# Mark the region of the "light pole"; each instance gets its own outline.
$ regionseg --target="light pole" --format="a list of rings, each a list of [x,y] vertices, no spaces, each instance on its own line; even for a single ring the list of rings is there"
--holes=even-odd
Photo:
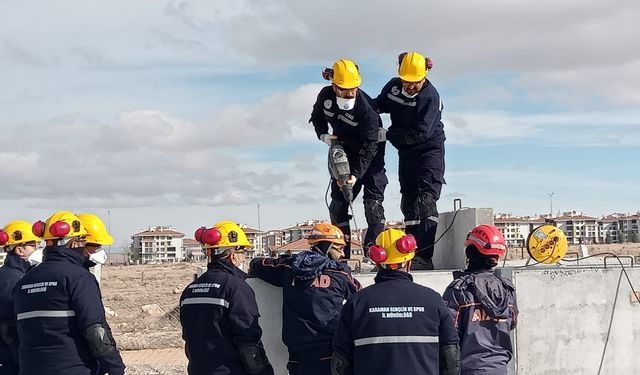
[[[110,211],[111,210],[107,209],[108,217],[108,229],[109,235],[111,235],[110,216]],[[110,263],[111,261],[111,245],[108,245],[108,257]]]
[[[550,218],[554,217],[553,216],[553,197],[554,193],[552,191],[551,193],[547,193],[548,197],[549,195],[550,205]]]
[[[261,230],[260,213],[260,203],[258,203],[257,206],[257,213],[258,225],[258,229]]]

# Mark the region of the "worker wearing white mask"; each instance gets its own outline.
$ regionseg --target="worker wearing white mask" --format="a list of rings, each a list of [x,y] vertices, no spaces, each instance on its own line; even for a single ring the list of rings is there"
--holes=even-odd
[[[331,85],[325,87],[321,90],[313,107],[310,121],[313,125],[319,139],[331,146],[333,142],[338,142],[344,149],[349,162],[350,175],[346,183],[351,184],[354,196],[364,189],[363,198],[368,229],[365,235],[363,247],[365,251],[374,243],[377,236],[384,228],[385,218],[383,205],[384,191],[388,183],[384,161],[385,147],[384,130],[380,117],[371,105],[372,99],[359,87],[362,82],[358,66],[352,60],[340,59],[333,64],[332,68],[323,70],[323,78],[331,81]],[[350,258],[350,222],[349,207],[351,203],[346,200],[341,191],[337,180],[331,179],[331,203],[329,208],[331,223],[341,229],[345,236],[346,246],[344,250],[346,258]],[[329,124],[332,131],[330,135]]]

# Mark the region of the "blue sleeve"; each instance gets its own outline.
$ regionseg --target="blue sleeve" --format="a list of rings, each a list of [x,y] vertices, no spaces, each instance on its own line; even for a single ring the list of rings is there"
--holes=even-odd
[[[448,286],[443,295],[443,299],[447,307],[452,318],[452,321],[457,331],[458,336],[462,336],[466,329],[466,321],[465,314],[467,314],[469,310],[464,301],[464,296],[460,290],[453,287],[455,281]]]
[[[371,163],[378,151],[378,132],[381,125],[381,120],[379,116],[374,110],[366,98],[366,95],[362,95],[362,104],[366,105],[366,108],[359,122],[358,129],[361,141],[359,150],[355,161],[355,165],[352,169],[352,175],[359,179],[365,174]]]
[[[318,95],[317,99],[313,107],[311,117],[309,122],[311,122],[313,126],[318,138],[323,134],[327,134],[329,130],[328,123],[325,118],[323,111],[324,99],[327,96],[323,94],[327,88],[323,88]]]
[[[375,100],[375,108],[378,112],[379,113],[388,113],[390,112],[389,105],[388,107],[389,100],[387,96],[390,91],[390,87],[392,86],[392,80],[391,80],[384,86],[380,93]]]
[[[228,317],[230,324],[232,335],[232,342],[238,347],[245,345],[256,345],[260,340],[262,332],[258,322],[259,314],[254,292],[249,285],[242,281],[234,290],[228,301],[229,301]]]
[[[354,298],[350,298],[344,305],[339,318],[333,341],[333,350],[345,358],[351,363],[353,363],[353,359],[355,347],[354,343],[353,334],[351,330],[351,323],[353,318],[354,304]]]
[[[438,312],[440,320],[439,337],[440,344],[443,345],[458,343],[460,331],[456,321],[456,318],[459,306],[454,294],[455,290],[450,284],[443,294],[443,299],[438,299]]]
[[[442,104],[439,95],[435,89],[431,89],[429,94],[419,98],[417,112],[417,126],[424,135],[426,139],[430,139],[433,135],[438,124],[441,120]]]
[[[94,324],[102,324],[112,340],[111,330],[106,320],[104,307],[102,303],[100,290],[97,281],[91,273],[87,272],[80,277],[80,278],[69,283],[70,307],[75,313],[78,328],[81,334],[90,326]],[[104,356],[96,359],[99,363],[100,367],[99,374],[119,375],[124,374],[125,367],[119,352],[115,349]]]
[[[284,283],[284,280],[289,273],[291,268],[286,262],[286,259],[266,258],[255,258],[250,262],[249,275],[251,277],[256,277],[261,279],[268,283],[277,287],[283,287]]]
[[[511,305],[510,305],[512,313],[512,320],[510,328],[510,330],[516,329],[518,317],[519,311],[517,305],[516,297],[516,293],[515,289],[514,289],[511,294]]]

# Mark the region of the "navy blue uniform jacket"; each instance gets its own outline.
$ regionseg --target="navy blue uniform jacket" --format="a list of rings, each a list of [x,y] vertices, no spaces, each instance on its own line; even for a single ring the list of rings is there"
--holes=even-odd
[[[454,273],[454,280],[443,294],[453,315],[460,339],[461,359],[461,375],[479,374],[486,375],[506,375],[506,367],[513,353],[510,331],[516,327],[518,312],[515,299],[515,288],[510,281],[497,276],[491,271],[462,272],[458,271]]]
[[[331,86],[326,86],[321,90],[313,107],[310,121],[313,125],[317,136],[329,133],[329,123],[333,129],[333,133],[343,144],[349,160],[352,175],[359,179],[366,175],[384,172],[384,152],[385,142],[378,143],[378,132],[382,125],[381,119],[371,104],[373,100],[362,90],[357,90],[356,103],[353,109],[347,111],[339,108],[336,102],[336,95]]]
[[[251,275],[258,277],[275,286],[283,288],[283,304],[282,308],[283,322],[282,337],[290,352],[299,352],[317,349],[320,354],[327,347],[329,352],[341,309],[345,301],[360,288],[358,283],[352,278],[350,269],[346,264],[330,260],[326,256],[309,251],[305,251],[299,254],[286,258],[255,258],[251,264]]]
[[[438,375],[440,346],[458,344],[458,338],[451,315],[440,295],[431,289],[414,283],[411,275],[407,272],[382,270],[375,276],[375,284],[365,288],[348,300],[342,311],[334,342],[334,351],[351,360],[355,375],[390,374],[423,375]]]
[[[15,315],[13,309],[13,289],[16,284],[30,268],[29,263],[13,253],[8,253],[5,259],[4,266],[0,268],[0,327],[4,332],[0,332],[0,375],[18,374],[18,360],[17,355],[18,349],[15,345],[18,343],[13,341],[17,339],[17,332],[15,332]]]
[[[402,94],[402,80],[397,77],[390,80],[384,87],[375,101],[376,109],[381,113],[390,113],[391,124],[386,135],[389,142],[400,151],[416,150],[441,145],[445,140],[444,128],[441,118],[443,106],[439,94],[433,85],[427,80],[422,89],[415,98],[409,98]]]
[[[87,375],[101,374],[120,375],[124,373],[125,367],[117,349],[102,358],[93,358],[82,333],[90,326],[98,323],[103,324],[110,337],[111,331],[107,324],[99,286],[95,278],[84,265],[86,260],[79,251],[50,245],[44,249],[43,263],[26,274],[16,285],[14,292],[14,310],[17,315],[17,326],[20,343],[19,347],[20,369],[22,375],[64,375]]]
[[[258,323],[259,314],[254,292],[245,281],[246,274],[225,260],[208,263],[208,270],[185,289],[180,298],[180,317],[189,363],[188,368],[189,374],[205,375],[246,375],[239,349],[242,345],[255,346],[260,342],[262,331]],[[273,373],[270,365],[263,374]]]

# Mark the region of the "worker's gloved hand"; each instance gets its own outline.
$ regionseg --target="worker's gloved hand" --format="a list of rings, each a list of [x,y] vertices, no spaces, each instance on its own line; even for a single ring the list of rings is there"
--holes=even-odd
[[[357,179],[355,176],[351,175],[350,174],[348,181],[347,179],[346,184],[353,185],[354,185]],[[342,187],[344,184],[340,179],[336,181],[339,187]]]
[[[322,141],[328,145],[331,146],[332,142],[330,141],[337,139],[337,136],[329,134],[321,134],[319,138]]]

